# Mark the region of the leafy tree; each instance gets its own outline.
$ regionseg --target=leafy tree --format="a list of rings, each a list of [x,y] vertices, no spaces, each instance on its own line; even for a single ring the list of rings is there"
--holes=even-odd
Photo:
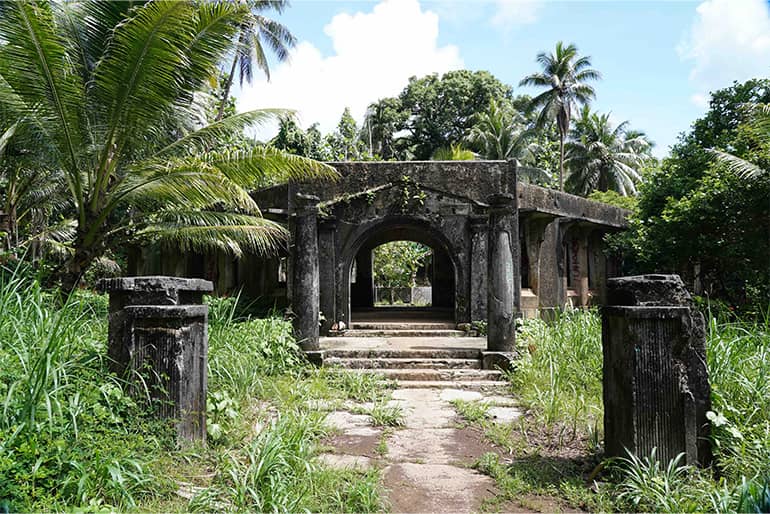
[[[346,107],[343,112],[335,133],[328,135],[326,141],[331,153],[331,158],[338,161],[361,160],[365,153],[365,143],[362,141],[357,124],[355,120],[350,113],[350,109]]]
[[[513,110],[512,106],[501,103],[493,99],[485,111],[476,114],[474,118],[474,124],[467,139],[480,156],[486,159],[497,160],[518,159],[523,162],[531,160],[529,141],[532,135],[527,129],[523,115]]]
[[[768,168],[739,157],[728,152],[714,149],[710,151],[723,163],[727,165],[730,169],[741,177],[750,179],[759,177],[768,173]],[[750,104],[746,106],[755,111],[746,128],[754,133],[759,142],[766,146],[770,146],[770,104]]]
[[[627,120],[613,127],[609,119],[609,114],[592,113],[588,106],[584,106],[571,134],[572,138],[566,145],[567,161],[569,172],[566,185],[571,192],[585,196],[595,190],[604,191],[613,190],[625,196],[637,194],[636,184],[641,180],[640,168],[650,156],[649,151],[652,145],[643,133],[629,130]]]
[[[565,141],[569,132],[572,110],[579,104],[587,104],[595,95],[595,91],[588,81],[600,79],[602,74],[591,68],[590,57],[578,57],[577,47],[572,44],[565,46],[560,40],[556,45],[555,53],[550,54],[542,53],[538,54],[537,61],[542,67],[543,71],[527,76],[519,84],[525,86],[543,87],[548,89],[532,99],[532,106],[540,108],[537,126],[541,127],[554,118],[560,134],[559,171],[559,189],[564,191],[564,179]]]
[[[698,286],[698,291],[745,309],[758,305],[765,309],[770,302],[770,178],[766,172],[750,179],[739,176],[725,164],[715,161],[707,149],[714,148],[726,151],[762,169],[770,169],[770,144],[758,132],[745,103],[770,102],[770,80],[750,80],[712,93],[710,108],[705,116],[695,121],[690,132],[681,135],[669,158],[664,160],[660,168],[645,174],[646,179],[640,188],[639,211],[633,220],[631,230],[616,243],[625,247],[629,272],[665,271],[679,273]]]
[[[362,135],[368,146],[370,155],[379,157],[385,160],[396,158],[398,153],[395,134],[402,129],[409,115],[404,111],[398,98],[385,98],[370,104],[367,110],[362,130]]]
[[[239,24],[237,35],[237,45],[234,50],[232,63],[229,74],[226,76],[218,115],[216,121],[221,120],[224,116],[233,80],[237,71],[241,87],[244,81],[251,83],[254,66],[264,72],[269,81],[270,77],[269,66],[263,43],[267,44],[280,62],[288,59],[290,49],[296,45],[296,39],[285,26],[267,17],[263,13],[273,10],[280,14],[289,4],[288,0],[233,0],[237,3],[248,6],[249,11]]]
[[[418,270],[427,264],[428,260],[432,254],[432,250],[428,247],[419,243],[411,241],[396,241],[381,245],[374,249],[373,256],[374,282],[381,287],[396,288],[415,287]],[[391,290],[391,303],[393,303],[393,294]]]
[[[54,168],[62,170],[73,209],[76,230],[71,253],[57,273],[64,291],[72,291],[90,265],[109,248],[121,247],[131,241],[151,239],[179,244],[183,249],[222,249],[237,254],[247,249],[259,252],[273,248],[286,232],[281,226],[260,217],[256,206],[245,189],[276,180],[330,176],[333,172],[323,165],[269,148],[229,151],[211,150],[222,136],[242,131],[246,125],[274,117],[275,111],[256,111],[232,116],[187,134],[177,133],[178,116],[187,114],[193,94],[216,73],[216,65],[226,55],[238,30],[251,14],[244,6],[227,2],[157,1],[128,7],[125,19],[113,26],[113,3],[93,1],[78,4],[80,16],[71,16],[45,2],[6,2],[0,23],[0,104],[31,126],[40,142],[35,151],[49,155]]]
[[[436,73],[419,79],[413,77],[398,98],[402,109],[407,115],[404,127],[409,133],[404,142],[416,159],[429,159],[437,149],[459,143],[465,139],[474,123],[474,116],[487,108],[493,99],[500,101],[512,98],[512,89],[485,71],[458,70],[448,72],[440,77]]]

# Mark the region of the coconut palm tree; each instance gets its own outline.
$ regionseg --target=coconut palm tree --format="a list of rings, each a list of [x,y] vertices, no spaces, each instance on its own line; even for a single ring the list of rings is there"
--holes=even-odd
[[[218,63],[228,54],[236,33],[250,14],[245,6],[229,2],[155,1],[131,5],[121,23],[102,31],[112,18],[104,14],[114,2],[82,1],[80,16],[67,16],[64,8],[42,1],[4,2],[0,19],[0,106],[27,124],[40,141],[37,148],[63,175],[71,202],[75,227],[72,251],[56,274],[65,293],[74,289],[87,268],[109,248],[147,239],[178,244],[184,249],[223,249],[237,255],[245,250],[264,252],[274,248],[285,235],[285,228],[263,218],[247,190],[270,181],[334,176],[330,167],[274,149],[254,147],[225,151],[208,151],[223,137],[242,131],[246,126],[276,117],[278,111],[256,111],[239,114],[185,134],[169,130],[190,103],[193,95],[216,73]]]
[[[510,107],[492,100],[487,110],[477,114],[473,125],[467,139],[472,148],[484,159],[499,160],[517,159],[520,163],[526,165],[519,167],[519,177],[527,182],[544,183],[550,181],[551,177],[545,170],[532,166],[525,166],[533,163],[535,159],[534,154],[537,150],[537,145],[531,141],[535,132],[526,128],[526,121],[522,115]]]
[[[604,191],[613,190],[624,196],[636,194],[636,184],[641,180],[640,169],[650,154],[651,143],[642,132],[629,130],[627,120],[613,128],[608,114],[591,113],[588,106],[584,106],[571,134],[571,139],[566,145],[567,165],[570,172],[566,182],[567,187],[571,192],[585,196],[595,190]]]
[[[234,52],[230,72],[227,76],[223,89],[223,94],[216,120],[218,121],[223,118],[236,70],[238,71],[240,86],[244,81],[251,83],[253,76],[254,67],[264,72],[268,80],[270,79],[270,70],[264,46],[265,42],[280,62],[286,61],[289,56],[289,50],[296,45],[296,40],[287,27],[267,17],[263,13],[273,10],[279,14],[290,5],[288,0],[234,0],[248,6],[249,14],[243,20],[238,29],[237,38],[238,43]]]
[[[543,127],[547,121],[555,119],[559,131],[560,141],[559,178],[560,190],[564,190],[564,147],[566,138],[569,132],[572,111],[579,105],[586,105],[595,95],[595,90],[586,82],[601,79],[601,74],[596,70],[591,68],[590,56],[579,57],[577,47],[573,44],[565,46],[560,40],[556,45],[555,53],[547,54],[543,52],[538,55],[536,60],[543,67],[542,71],[525,77],[518,85],[547,88],[547,90],[533,98],[530,105],[541,110],[537,120],[537,127]]]
[[[709,149],[709,152],[730,169],[741,177],[749,179],[757,178],[765,174],[770,173],[770,170],[764,169],[757,165],[727,152],[715,149]],[[760,142],[770,146],[770,104],[752,104],[747,106],[751,110],[753,115],[749,122]]]

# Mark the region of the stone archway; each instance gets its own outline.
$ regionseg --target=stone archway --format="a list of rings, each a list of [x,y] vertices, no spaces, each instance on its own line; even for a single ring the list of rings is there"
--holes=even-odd
[[[389,216],[356,232],[349,245],[343,248],[341,256],[341,272],[340,281],[343,285],[341,297],[340,312],[342,319],[352,320],[352,313],[357,308],[374,308],[374,299],[372,282],[371,255],[372,250],[380,245],[402,240],[418,242],[434,250],[432,290],[433,308],[447,310],[452,321],[462,320],[466,313],[458,307],[457,297],[465,293],[464,285],[467,281],[465,249],[456,247],[439,226],[432,224],[428,221],[412,216]],[[355,287],[350,278],[354,262],[358,263],[357,270],[360,277]]]

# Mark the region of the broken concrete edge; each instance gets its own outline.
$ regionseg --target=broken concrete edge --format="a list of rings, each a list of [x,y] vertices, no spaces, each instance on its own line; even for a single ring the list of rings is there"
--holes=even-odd
[[[646,274],[642,275],[611,278],[607,280],[607,305],[618,306],[692,306],[692,299],[679,275],[663,274]]]
[[[518,356],[516,352],[483,351],[481,351],[480,354],[482,369],[487,370],[499,370],[505,372],[510,372],[514,370],[514,363]]]
[[[303,350],[303,354],[307,361],[312,364],[319,367],[323,366],[326,352],[323,350]]]
[[[164,319],[171,318],[182,319],[203,317],[207,317],[208,311],[208,305],[202,305],[130,305],[123,307],[122,311],[126,314],[134,318],[157,319]]]
[[[160,291],[165,290],[188,291],[192,291],[208,293],[213,291],[213,282],[202,279],[165,276],[140,276],[138,277],[130,277],[110,278],[99,280],[97,284],[97,290],[101,292],[126,291]]]

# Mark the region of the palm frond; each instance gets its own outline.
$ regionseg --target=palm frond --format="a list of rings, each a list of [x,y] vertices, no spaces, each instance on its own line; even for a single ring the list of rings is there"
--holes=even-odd
[[[196,12],[190,3],[165,0],[157,0],[149,3],[134,11],[134,16],[116,27],[105,57],[100,60],[94,72],[95,91],[99,102],[105,109],[104,116],[107,126],[107,133],[100,167],[104,168],[115,150],[121,151],[129,138],[140,138],[151,131],[173,105],[184,82],[188,59],[184,51],[192,46],[196,21]]]
[[[731,154],[720,150],[712,149],[706,150],[719,161],[725,165],[731,171],[742,178],[750,179],[758,177],[768,172],[757,165]]]
[[[284,116],[293,114],[293,111],[281,109],[261,109],[233,115],[208,125],[179,139],[156,152],[152,158],[160,158],[166,156],[173,156],[202,153],[217,145],[219,141],[233,135],[240,135],[246,128],[259,126]]]
[[[77,73],[73,73],[68,65],[66,47],[57,29],[55,19],[49,3],[9,2],[0,21],[0,40],[5,42],[0,48],[0,72],[7,87],[2,87],[4,100],[15,95],[14,107],[23,111],[24,117],[36,120],[51,139],[59,156],[62,167],[67,170],[71,191],[80,202],[84,196],[79,171],[79,153],[82,141],[81,120],[84,86]]]
[[[175,247],[183,251],[204,252],[214,250],[224,251],[237,257],[243,256],[244,251],[260,255],[267,255],[275,252],[284,246],[288,233],[284,227],[275,222],[259,217],[228,213],[205,211],[162,211],[156,215],[156,219],[140,232],[139,237]]]
[[[209,152],[203,157],[209,165],[215,168],[235,183],[247,188],[255,188],[264,187],[278,183],[290,181],[333,180],[337,178],[338,174],[334,168],[323,163],[304,157],[294,155],[272,147],[256,147],[249,150],[237,150],[221,152]]]
[[[107,209],[113,209],[122,204],[130,204],[140,209],[156,209],[162,205],[172,205],[182,207],[203,207],[218,204],[247,212],[259,213],[258,207],[244,189],[208,162],[192,157],[188,157],[160,162],[148,162],[136,164],[122,182],[115,190]]]

